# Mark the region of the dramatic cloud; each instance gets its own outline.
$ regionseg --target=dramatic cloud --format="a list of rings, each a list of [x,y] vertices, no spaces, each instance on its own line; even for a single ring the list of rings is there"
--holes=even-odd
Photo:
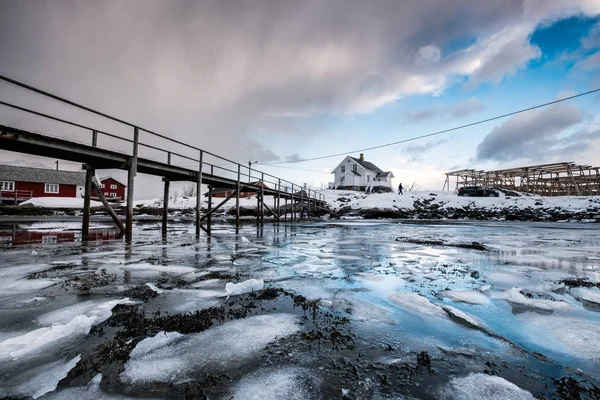
[[[483,106],[478,98],[473,97],[465,101],[456,103],[448,107],[440,108],[426,108],[405,113],[405,116],[408,121],[417,122],[434,118],[439,117],[462,118],[481,111],[485,108]]]
[[[422,144],[415,144],[407,146],[402,149],[402,153],[407,156],[406,162],[410,164],[423,160],[423,155],[429,152],[435,148],[447,142],[447,139],[441,139],[436,141],[432,141]]]
[[[550,160],[556,155],[567,156],[566,150],[573,150],[572,144],[576,143],[577,147],[585,148],[598,138],[597,132],[581,131],[566,137],[563,135],[564,131],[583,121],[585,114],[577,107],[571,104],[561,103],[550,107],[513,116],[506,122],[493,129],[477,147],[476,159],[481,161],[486,160],[500,161],[525,160]]]

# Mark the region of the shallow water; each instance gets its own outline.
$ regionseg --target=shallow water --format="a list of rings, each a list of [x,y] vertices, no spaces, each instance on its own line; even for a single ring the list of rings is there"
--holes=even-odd
[[[528,397],[565,398],[558,380],[567,378],[584,399],[596,396],[590,383],[600,386],[600,305],[595,303],[599,288],[574,289],[572,280],[600,281],[600,226],[595,224],[479,222],[447,223],[368,221],[327,221],[242,227],[238,233],[228,224],[213,226],[212,235],[195,240],[193,225],[173,224],[166,239],[161,238],[159,224],[136,225],[132,246],[110,239],[111,229],[98,225],[99,238],[84,246],[75,235],[73,241],[6,242],[0,257],[0,396],[75,398],[122,398],[138,396],[150,398],[342,398],[466,398],[456,382],[478,386],[469,392]],[[263,280],[265,288],[279,289],[267,297],[257,293],[229,295],[225,283],[252,280]],[[40,223],[0,229],[24,236],[38,238],[38,233],[61,232],[76,227]],[[479,379],[477,374],[496,375],[499,379]]]

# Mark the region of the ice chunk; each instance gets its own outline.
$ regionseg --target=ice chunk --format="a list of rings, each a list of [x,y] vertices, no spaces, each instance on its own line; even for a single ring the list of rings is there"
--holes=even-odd
[[[27,376],[16,377],[11,379],[12,385],[7,393],[0,389],[0,395],[7,396],[29,396],[35,399],[43,395],[56,389],[58,382],[67,376],[68,372],[77,365],[81,358],[80,354],[69,361],[60,360],[37,367],[34,367],[25,373]]]
[[[451,306],[446,305],[442,306],[443,310],[450,316],[459,320],[467,325],[480,330],[487,331],[487,329],[484,323],[475,317],[464,312],[458,309]]]
[[[117,304],[130,301],[127,299],[110,301],[98,304],[91,302],[86,302],[81,305],[72,306],[43,315],[37,320],[43,323],[51,323],[52,325],[48,327],[44,327],[21,335],[10,338],[0,342],[0,360],[7,359],[18,359],[24,356],[34,353],[47,346],[67,339],[74,336],[83,335],[89,333],[91,327],[95,324],[102,322],[110,317],[112,308]]]
[[[535,299],[524,296],[521,292],[521,288],[513,288],[497,294],[494,296],[497,298],[503,299],[514,305],[518,305],[534,309],[551,312],[561,310],[569,310],[573,308],[572,305],[564,301],[558,301],[543,299]]]
[[[596,304],[600,305],[600,290],[596,288],[574,288],[568,291],[576,299]]]
[[[253,292],[254,291],[262,290],[264,287],[264,281],[261,279],[250,279],[245,281],[235,284],[237,283],[228,282],[225,287],[226,292],[230,295],[235,295]]]
[[[456,400],[479,400],[483,399],[490,400],[535,400],[534,396],[529,392],[520,388],[514,384],[498,376],[493,376],[480,373],[472,373],[464,377],[451,379],[442,391],[440,397]]]
[[[132,351],[120,379],[128,383],[155,382],[178,382],[185,379],[195,371],[210,366],[214,368],[235,368],[264,348],[269,343],[279,338],[290,335],[298,331],[299,327],[296,323],[296,316],[289,314],[276,314],[255,316],[226,323],[203,332],[186,335],[160,332],[154,337],[141,341]]]
[[[482,286],[478,289],[482,292],[487,292],[490,288],[491,290],[491,285],[486,285]]]
[[[163,293],[164,291],[164,290],[159,288],[153,284],[151,283],[146,283],[147,286],[153,291],[159,294]]]
[[[433,303],[423,296],[416,293],[400,292],[395,292],[388,295],[388,299],[392,302],[400,306],[413,312],[432,316],[436,316],[446,318],[446,312],[439,306]]]
[[[487,296],[480,292],[472,290],[446,290],[441,292],[441,296],[449,298],[455,301],[479,305],[486,304],[490,301]]]
[[[148,399],[150,398],[130,397],[114,394],[107,394],[100,389],[100,384],[102,380],[102,375],[100,374],[93,377],[87,385],[78,387],[70,387],[55,393],[50,393],[43,397],[44,400],[83,400],[87,399],[102,400],[133,400]]]
[[[232,398],[242,400],[275,400],[279,399],[296,400],[313,399],[320,398],[318,391],[319,380],[307,370],[302,368],[284,368],[284,369],[260,371],[244,378],[234,386]]]
[[[241,242],[244,243],[251,243],[251,241],[245,237],[243,235],[241,238]]]
[[[33,257],[34,257],[38,256],[38,252],[34,250],[32,250],[31,255]]]

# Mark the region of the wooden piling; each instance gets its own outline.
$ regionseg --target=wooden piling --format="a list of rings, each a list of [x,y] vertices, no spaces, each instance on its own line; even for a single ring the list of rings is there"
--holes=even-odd
[[[138,144],[139,142],[139,128],[135,127],[134,129],[133,150],[132,156],[130,158],[129,163],[128,176],[127,199],[127,214],[125,234],[126,240],[127,242],[131,242],[132,238],[133,218],[133,208],[134,186],[135,177],[137,173]]]
[[[239,163],[238,165],[237,179],[236,194],[236,229],[239,229],[240,223],[240,208],[239,210],[240,203],[241,181],[240,183],[241,175],[241,166]]]
[[[86,169],[86,176],[84,196],[83,218],[82,225],[82,241],[88,241],[89,237],[90,211],[91,199],[92,185],[92,181],[95,174],[95,169],[88,169],[85,165]]]
[[[163,202],[162,223],[162,233],[163,237],[166,237],[167,233],[168,215],[169,197],[170,185],[170,181],[167,177],[163,178],[164,182]]]
[[[199,163],[197,179],[196,186],[196,235],[197,239],[200,235],[201,225],[201,214],[202,192],[202,185],[203,163],[203,152],[204,151],[200,150],[199,155]]]

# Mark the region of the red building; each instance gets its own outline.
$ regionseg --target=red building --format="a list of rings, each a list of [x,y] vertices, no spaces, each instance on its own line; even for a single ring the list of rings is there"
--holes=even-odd
[[[11,203],[19,203],[33,197],[80,197],[84,194],[85,178],[85,172],[77,171],[62,171],[50,169],[37,168],[6,165],[0,165],[0,202]]]
[[[218,198],[225,198],[231,195],[235,190],[219,189],[213,189],[213,197]],[[252,197],[257,195],[257,191],[241,191],[239,198],[247,198]],[[261,182],[257,181],[248,184],[260,187],[261,186],[268,189],[269,187],[265,184]],[[208,196],[207,192],[204,196]]]
[[[100,179],[100,189],[105,197],[109,200],[112,199],[125,200],[125,191],[127,186],[112,177],[108,176]]]

